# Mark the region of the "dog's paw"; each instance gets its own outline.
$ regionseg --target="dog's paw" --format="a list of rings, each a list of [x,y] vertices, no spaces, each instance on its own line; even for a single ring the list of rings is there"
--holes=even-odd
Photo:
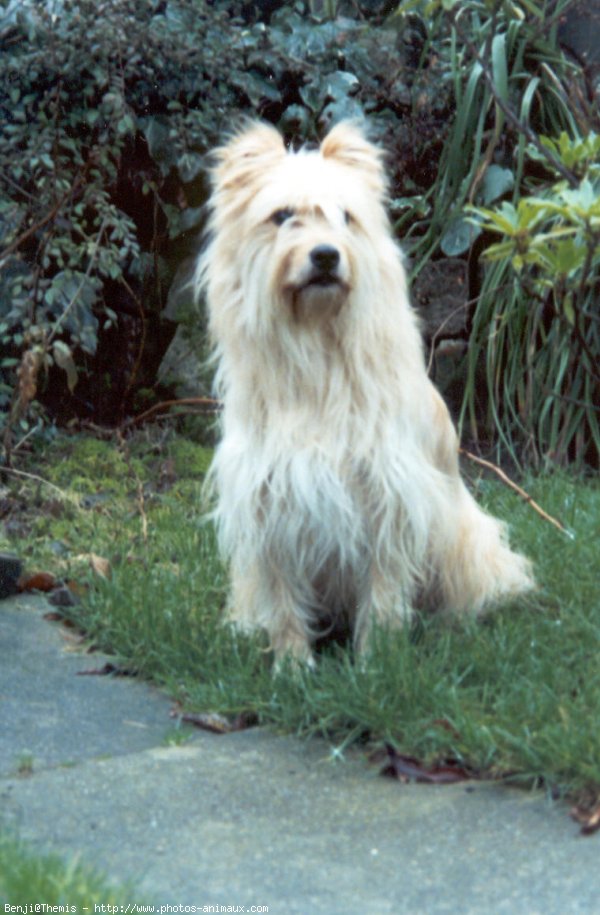
[[[273,667],[273,674],[276,675],[288,670],[294,673],[300,674],[305,671],[310,670],[314,670],[316,666],[315,658],[307,641],[297,638],[298,639],[289,640],[284,644],[277,647],[274,652],[275,656]]]

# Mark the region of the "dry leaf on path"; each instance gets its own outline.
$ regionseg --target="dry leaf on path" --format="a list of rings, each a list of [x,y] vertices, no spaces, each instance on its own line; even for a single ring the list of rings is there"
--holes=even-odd
[[[19,579],[18,584],[19,591],[24,592],[36,591],[45,592],[52,591],[56,586],[57,582],[55,576],[48,572],[41,571],[22,575]]]
[[[257,719],[255,715],[250,713],[242,713],[232,718],[216,713],[209,712],[205,713],[199,713],[183,712],[177,705],[171,711],[171,717],[176,717],[182,722],[218,734],[224,734],[247,729],[253,726],[257,723]]]
[[[403,782],[414,782],[434,784],[449,784],[472,779],[476,777],[476,773],[454,760],[449,760],[428,767],[416,758],[397,753],[393,747],[387,745],[387,763],[381,770],[380,774],[396,778]]]
[[[595,804],[592,808],[577,806],[571,809],[571,817],[580,824],[582,835],[591,835],[600,829],[600,803]]]

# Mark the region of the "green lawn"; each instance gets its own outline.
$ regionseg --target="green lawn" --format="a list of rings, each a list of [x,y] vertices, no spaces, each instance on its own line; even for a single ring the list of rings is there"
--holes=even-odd
[[[85,907],[93,909],[94,904],[116,906],[115,911],[121,911],[120,907],[127,904],[134,896],[134,885],[125,885],[117,888],[96,870],[75,860],[68,862],[53,854],[37,854],[9,835],[0,835],[0,902],[6,905],[29,905],[33,907],[39,904],[69,906],[68,911],[80,911]]]
[[[490,774],[528,782],[541,780],[555,791],[600,791],[600,550],[600,487],[597,482],[561,474],[524,480],[526,491],[573,532],[573,540],[544,520],[502,483],[488,478],[477,483],[480,500],[511,523],[513,542],[534,560],[541,591],[526,601],[502,608],[484,623],[446,624],[435,618],[422,619],[416,627],[378,639],[367,662],[357,665],[341,647],[322,655],[315,672],[284,669],[275,679],[262,640],[236,637],[219,622],[227,578],[216,556],[213,532],[201,519],[200,487],[210,454],[184,439],[139,436],[126,447],[78,437],[57,444],[32,469],[62,490],[64,496],[37,481],[19,481],[38,501],[29,511],[27,536],[34,558],[30,564],[88,584],[81,604],[65,612],[103,649],[116,654],[126,666],[161,684],[188,709],[257,716],[260,722],[288,732],[324,735],[338,747],[365,740],[371,745],[385,742],[428,763],[451,757]],[[90,552],[111,560],[112,575],[107,581],[87,571]]]

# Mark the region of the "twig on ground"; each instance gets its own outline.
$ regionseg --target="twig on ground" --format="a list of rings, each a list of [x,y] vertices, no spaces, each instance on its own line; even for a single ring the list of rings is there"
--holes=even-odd
[[[221,402],[215,398],[207,397],[191,397],[166,401],[156,404],[137,416],[130,418],[124,422],[122,428],[124,429],[142,422],[154,414],[162,410],[168,409],[174,406],[182,406],[197,405],[210,408],[209,412],[217,411],[221,409]]]
[[[71,494],[63,490],[48,480],[36,474],[15,469],[7,466],[0,467],[0,475],[4,473],[36,482],[40,483],[54,490],[59,496],[67,501],[78,504],[78,498]]]
[[[473,454],[464,448],[460,448],[459,452],[474,462],[493,471],[505,484],[511,488],[545,520],[552,524],[559,530],[570,538],[574,540],[574,534],[566,528],[564,524],[543,510],[525,490],[509,478],[507,474],[499,467],[492,462],[483,459]]]

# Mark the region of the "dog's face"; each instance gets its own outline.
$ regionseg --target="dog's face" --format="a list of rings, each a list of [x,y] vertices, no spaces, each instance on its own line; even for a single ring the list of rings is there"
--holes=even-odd
[[[284,156],[267,183],[258,191],[248,207],[247,215],[250,232],[261,238],[261,247],[271,268],[267,272],[272,299],[280,298],[296,320],[318,320],[338,312],[346,301],[355,282],[358,239],[356,219],[349,210],[348,190],[339,188],[339,175],[318,152]]]
[[[357,128],[348,124],[337,125],[315,151],[286,152],[281,136],[272,128],[255,123],[217,152],[219,163],[214,173],[213,226],[217,234],[230,233],[229,251],[238,266],[238,284],[244,291],[245,298],[260,290],[263,311],[267,301],[276,313],[271,318],[283,317],[299,322],[323,321],[335,315],[345,306],[360,282],[367,280],[369,256],[373,262],[373,240],[387,234],[387,221],[382,203],[384,184],[379,151],[368,142]]]
[[[267,218],[264,234],[272,253],[273,269],[270,280],[274,290],[278,290],[296,319],[305,320],[337,312],[348,297],[356,270],[350,224],[351,217],[330,194],[320,193],[302,198],[288,191],[285,195],[291,202],[284,207],[276,207]],[[285,197],[283,187],[267,189],[263,200],[256,199],[257,204],[271,205]]]

